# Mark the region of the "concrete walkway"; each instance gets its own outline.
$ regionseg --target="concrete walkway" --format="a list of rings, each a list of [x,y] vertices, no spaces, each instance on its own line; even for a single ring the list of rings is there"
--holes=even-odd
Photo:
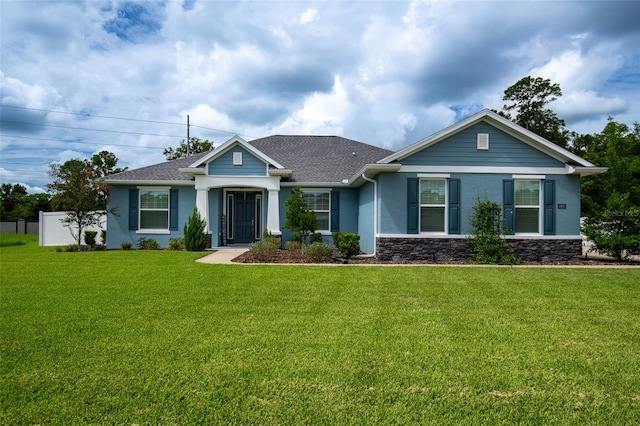
[[[220,249],[215,251],[208,255],[196,260],[197,262],[209,264],[234,264],[230,261],[233,259],[248,251],[248,248],[241,248],[237,249]]]

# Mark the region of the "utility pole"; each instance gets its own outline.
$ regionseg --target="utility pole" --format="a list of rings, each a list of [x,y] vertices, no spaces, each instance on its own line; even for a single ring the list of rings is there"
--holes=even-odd
[[[187,115],[187,138],[186,142],[187,152],[186,151],[187,156],[190,156],[190,130],[189,115]]]

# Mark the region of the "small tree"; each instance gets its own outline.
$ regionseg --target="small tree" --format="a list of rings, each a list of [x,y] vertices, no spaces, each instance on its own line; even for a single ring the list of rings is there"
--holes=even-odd
[[[587,219],[584,230],[586,237],[594,243],[594,249],[600,253],[613,257],[618,261],[626,260],[630,256],[640,254],[640,208],[629,203],[629,193],[621,194],[615,190],[606,202],[606,210]]]
[[[506,225],[502,217],[500,204],[487,200],[482,200],[478,199],[473,207],[470,223],[473,229],[469,241],[469,245],[473,254],[473,260],[480,263],[490,263],[509,264],[516,263],[517,259],[510,251],[510,249],[506,241],[503,237],[507,230]]]
[[[294,235],[298,235],[302,242],[305,244],[308,236],[315,232],[318,226],[318,221],[315,212],[310,209],[302,191],[299,187],[294,187],[291,196],[285,200],[286,214],[284,227],[293,231]]]
[[[47,187],[55,193],[52,198],[52,207],[57,210],[67,211],[66,217],[60,220],[68,227],[79,247],[81,245],[83,232],[87,227],[100,225],[101,219],[106,213],[106,200],[109,193],[109,187],[103,183],[101,173],[91,167],[89,162],[76,159],[72,159],[60,165],[55,163],[50,165],[50,174],[55,180]]]
[[[186,251],[201,251],[206,248],[207,242],[205,231],[206,222],[200,215],[200,214],[195,206],[193,212],[189,218],[187,223],[184,227],[184,243]]]

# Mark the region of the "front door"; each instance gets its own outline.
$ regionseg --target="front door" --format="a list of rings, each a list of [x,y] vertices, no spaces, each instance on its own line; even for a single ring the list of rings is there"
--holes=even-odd
[[[237,192],[235,195],[235,204],[234,231],[235,236],[234,241],[236,243],[250,243],[255,241],[255,193],[251,192]]]

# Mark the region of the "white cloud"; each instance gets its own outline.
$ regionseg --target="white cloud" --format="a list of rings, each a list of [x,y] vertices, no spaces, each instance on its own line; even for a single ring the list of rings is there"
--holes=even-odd
[[[303,25],[307,25],[305,24],[311,23],[316,20],[318,13],[319,12],[315,9],[309,8],[300,16],[300,23]]]

